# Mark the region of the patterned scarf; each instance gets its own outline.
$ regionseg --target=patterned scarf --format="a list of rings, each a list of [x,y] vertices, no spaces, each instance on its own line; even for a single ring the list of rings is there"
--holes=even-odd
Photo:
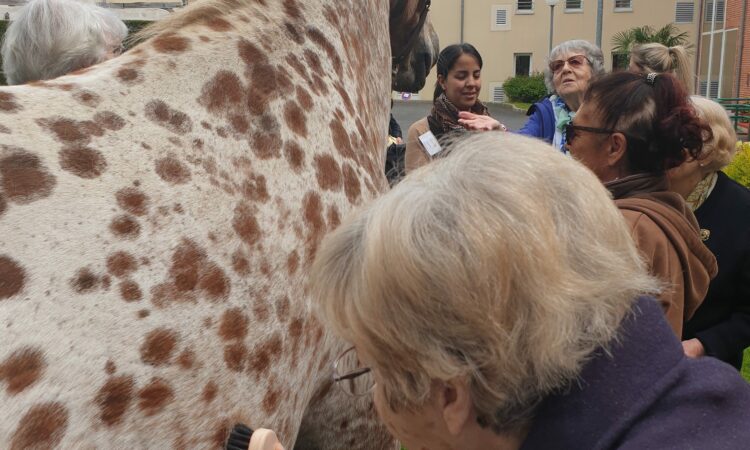
[[[567,153],[565,146],[566,143],[565,126],[570,123],[575,116],[575,112],[570,110],[561,98],[556,95],[552,95],[550,98],[553,108],[555,119],[555,134],[553,140],[553,145],[564,153]]]
[[[694,188],[688,196],[686,202],[692,211],[696,210],[703,204],[710,194],[714,187],[718,176],[716,172],[712,172],[712,173],[703,178]]]
[[[465,132],[466,130],[463,126],[458,123],[458,110],[447,98],[443,92],[433,103],[433,107],[428,119],[430,130],[438,139],[447,134]],[[489,110],[481,101],[477,100],[470,110],[474,114],[490,116]]]

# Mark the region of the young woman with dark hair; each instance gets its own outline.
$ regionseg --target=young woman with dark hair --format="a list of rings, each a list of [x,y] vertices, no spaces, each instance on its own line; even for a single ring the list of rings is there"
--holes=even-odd
[[[667,318],[677,336],[681,337],[684,323],[690,318],[704,299],[711,279],[716,275],[717,267],[714,255],[700,242],[698,222],[680,195],[670,191],[665,171],[681,164],[689,157],[697,157],[711,132],[707,124],[698,117],[681,83],[673,75],[652,73],[645,75],[619,71],[591,83],[573,123],[566,126],[567,145],[571,155],[590,168],[609,189],[630,227],[632,235],[654,275],[664,282],[664,288],[660,296]]]
[[[437,81],[435,86],[432,111],[427,117],[413,124],[409,129],[406,144],[405,166],[407,172],[425,164],[437,153],[438,147],[429,145],[440,141],[449,134],[466,131],[458,121],[459,111],[469,111],[475,114],[489,116],[488,108],[478,99],[481,88],[481,71],[483,64],[482,58],[476,48],[469,43],[450,45],[442,50],[437,61]]]

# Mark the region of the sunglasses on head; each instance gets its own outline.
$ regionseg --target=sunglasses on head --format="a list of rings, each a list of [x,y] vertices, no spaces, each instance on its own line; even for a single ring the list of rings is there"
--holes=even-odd
[[[582,131],[600,134],[611,134],[616,132],[616,130],[612,129],[595,128],[593,127],[580,126],[572,124],[567,124],[565,127],[565,139],[568,144],[572,144],[574,139],[578,136],[578,134]]]
[[[558,60],[550,61],[549,66],[550,70],[555,73],[563,69],[566,63],[572,68],[578,68],[582,67],[586,63],[591,63],[588,58],[583,55],[576,55],[571,57],[566,60]]]

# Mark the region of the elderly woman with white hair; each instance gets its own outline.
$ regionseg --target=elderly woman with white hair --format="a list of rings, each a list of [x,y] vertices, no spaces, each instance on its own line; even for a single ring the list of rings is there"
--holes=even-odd
[[[558,45],[550,53],[547,67],[544,72],[545,84],[550,95],[530,107],[527,112],[529,118],[524,126],[516,133],[542,139],[567,154],[565,128],[571,121],[582,102],[589,81],[605,73],[603,55],[600,48],[584,40],[569,40]],[[501,129],[502,125],[497,121],[489,117],[476,115],[461,111],[459,123],[467,128],[476,130]]]
[[[736,135],[727,113],[719,103],[695,95],[691,99],[699,116],[707,122],[713,134],[698,158],[692,158],[668,172],[672,190],[682,195],[695,215],[701,230],[701,239],[716,257],[719,270],[717,276],[711,281],[704,301],[684,327],[683,334],[683,345],[688,356],[697,357],[707,355],[723,360],[739,369],[742,363],[743,350],[750,345],[750,226],[750,191],[730,178],[721,171],[732,159],[736,150]]]
[[[595,175],[578,163],[535,140],[506,134],[481,133],[457,143],[450,155],[414,171],[393,189],[346,220],[322,242],[310,278],[319,316],[333,331],[354,345],[337,359],[333,380],[351,395],[373,395],[375,407],[388,429],[410,449],[431,449],[710,448],[743,448],[750,440],[750,388],[733,369],[713,359],[688,359],[651,294],[661,285],[649,275],[622,216]]]
[[[22,84],[32,81],[52,79],[70,72],[94,65],[113,57],[122,51],[122,43],[128,32],[126,25],[112,12],[94,4],[76,0],[30,0],[19,12],[6,31],[2,46],[3,71],[9,85]]]

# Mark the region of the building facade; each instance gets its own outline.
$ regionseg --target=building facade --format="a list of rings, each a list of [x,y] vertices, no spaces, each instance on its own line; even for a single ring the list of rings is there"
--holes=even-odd
[[[700,36],[697,55],[698,93],[711,98],[750,98],[750,33],[748,29],[750,22],[750,7],[747,0],[702,0]]]
[[[543,0],[434,0],[432,4],[431,19],[440,38],[441,48],[453,43],[468,42],[476,46],[484,59],[482,101],[505,101],[502,84],[509,77],[543,71],[546,64],[550,41],[550,21],[552,8]],[[598,17],[601,17],[601,44],[607,69],[612,69],[612,37],[619,32],[635,27],[647,25],[657,29],[673,22],[681,32],[687,32],[691,44],[697,47],[701,28],[701,9],[705,0],[560,0],[554,8],[552,41],[554,45],[570,39],[584,39],[596,44]],[[418,98],[431,101],[435,78],[434,69]],[[690,66],[696,66],[694,49]],[[726,0],[743,3],[747,0]]]

